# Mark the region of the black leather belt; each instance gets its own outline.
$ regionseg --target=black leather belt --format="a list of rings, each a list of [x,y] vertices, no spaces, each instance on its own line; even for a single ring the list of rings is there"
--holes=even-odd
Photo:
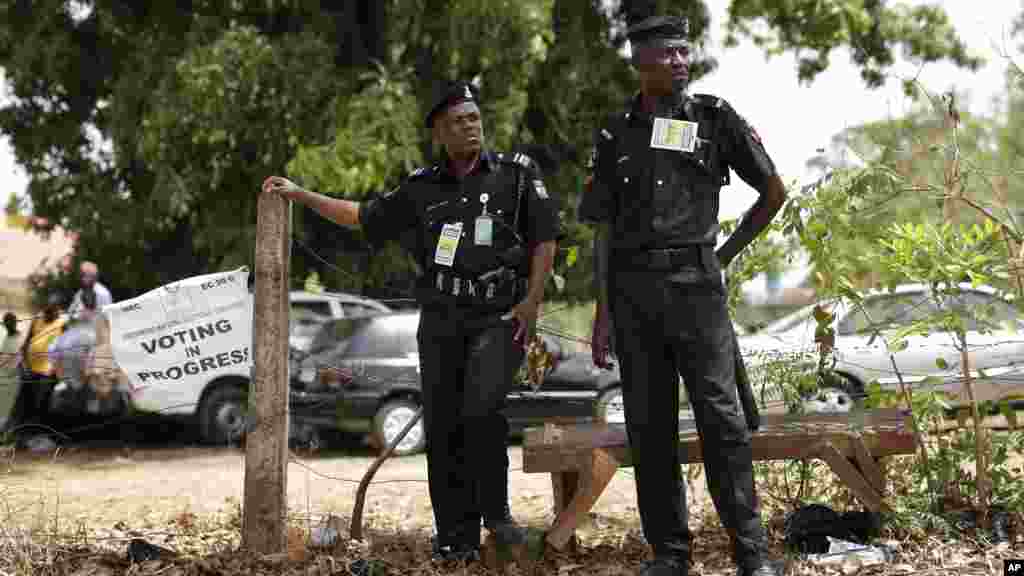
[[[616,251],[612,256],[611,266],[628,263],[632,268],[643,268],[656,270],[673,269],[689,266],[694,267],[701,267],[703,257],[702,252],[709,251],[711,246],[695,244],[687,246],[664,249],[628,251]]]

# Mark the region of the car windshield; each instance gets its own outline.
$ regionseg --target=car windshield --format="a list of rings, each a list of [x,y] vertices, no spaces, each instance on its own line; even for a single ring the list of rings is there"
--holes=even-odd
[[[1012,304],[996,296],[976,291],[967,291],[947,300],[944,308],[956,311],[964,321],[965,329],[969,331],[1002,331],[1017,332],[1021,327],[1021,320],[1017,308]]]
[[[770,323],[756,333],[763,334],[777,334],[786,332],[798,326],[813,320],[813,315],[814,305],[811,305],[784,316]]]
[[[837,333],[841,335],[870,334],[874,332],[902,328],[924,320],[935,313],[935,308],[925,292],[909,292],[905,293],[876,295],[866,298],[860,306],[852,306],[852,311],[839,322]]]
[[[319,353],[331,348],[335,348],[341,345],[347,345],[353,334],[368,323],[370,319],[369,317],[361,317],[363,318],[341,319],[332,320],[323,324],[319,332],[316,334],[310,347],[310,353],[315,354]]]
[[[370,318],[371,322],[364,322],[365,329],[359,329],[346,352],[346,356],[353,358],[398,358],[417,352],[416,337],[416,332],[418,325],[418,315],[400,314],[381,314]]]

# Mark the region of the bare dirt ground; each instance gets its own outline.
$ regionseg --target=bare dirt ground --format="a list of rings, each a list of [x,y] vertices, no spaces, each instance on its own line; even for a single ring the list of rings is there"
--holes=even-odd
[[[177,447],[171,448],[113,449],[73,449],[47,457],[30,456],[22,451],[4,461],[0,474],[0,503],[23,518],[57,518],[66,526],[110,527],[122,523],[137,525],[158,525],[181,514],[209,515],[236,510],[243,497],[245,458],[244,449]],[[374,458],[367,449],[354,453],[296,456],[288,470],[288,501],[291,512],[316,519],[330,513],[348,519],[353,506],[357,484]],[[387,523],[406,530],[431,530],[432,519],[423,454],[388,460],[378,472],[368,492],[364,518],[368,527],[385,518]],[[552,491],[548,474],[526,474],[521,471],[522,448],[513,445],[509,450],[511,506],[516,517],[529,524],[544,524],[552,520]],[[639,529],[634,485],[631,470],[620,470],[593,510],[599,517],[621,519],[621,528]],[[706,505],[703,480],[693,483],[696,493],[690,495],[691,506],[701,508]]]
[[[238,553],[240,507],[243,495],[245,454],[241,449],[149,446],[121,447],[78,445],[49,456],[33,456],[21,451],[0,456],[0,547],[26,559],[9,572],[4,571],[4,559],[0,557],[0,574],[34,574],[79,576],[197,574],[304,574],[349,574],[346,564],[356,558],[379,558],[402,574],[438,575],[452,572],[428,561],[432,517],[426,481],[425,459],[422,455],[389,460],[379,471],[368,493],[364,521],[370,548],[348,547],[325,554],[308,548],[309,528],[319,526],[326,515],[337,515],[342,538],[346,537],[357,484],[374,457],[367,448],[350,447],[340,452],[312,455],[295,454],[288,471],[288,502],[293,522],[289,535],[289,565]],[[545,555],[544,564],[515,574],[631,576],[647,552],[640,535],[632,470],[620,470],[598,502],[589,519],[578,532],[583,546],[576,553]],[[951,544],[936,541],[924,549],[914,543],[893,563],[865,571],[830,569],[800,561],[791,565],[788,574],[803,576],[852,573],[881,575],[922,573],[922,566],[944,565],[943,574],[995,574],[1002,557],[1013,554],[1013,549],[993,550],[969,543]],[[736,573],[728,556],[728,542],[716,519],[700,475],[690,485],[691,527],[695,529],[695,573],[706,576],[722,576]],[[543,529],[553,520],[551,487],[548,475],[521,473],[521,447],[509,449],[511,501],[514,515],[523,522]],[[134,537],[189,555],[181,560],[132,565],[126,558],[126,545]],[[768,519],[774,538],[773,555],[781,557],[777,518]],[[468,576],[489,573],[479,566],[457,572]],[[17,536],[19,525],[33,528],[32,536]],[[294,524],[303,526],[295,538],[298,548],[292,549]]]

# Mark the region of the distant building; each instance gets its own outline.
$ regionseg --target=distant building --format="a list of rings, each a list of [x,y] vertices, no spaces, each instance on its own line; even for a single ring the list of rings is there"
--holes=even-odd
[[[31,226],[34,222],[29,218],[21,216],[0,218],[0,280],[0,310],[26,310],[29,306],[29,291],[28,278],[38,271],[70,265],[76,237],[60,228],[53,229],[47,238],[34,231]]]

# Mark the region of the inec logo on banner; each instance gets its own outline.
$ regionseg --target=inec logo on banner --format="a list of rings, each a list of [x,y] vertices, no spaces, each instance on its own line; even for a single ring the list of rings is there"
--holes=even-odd
[[[157,288],[134,299],[105,306],[103,312],[110,322],[110,341],[115,361],[126,374],[135,390],[150,387],[172,387],[179,381],[198,375],[208,380],[224,373],[247,373],[252,365],[252,299],[247,288],[248,268],[233,271],[192,277]]]

